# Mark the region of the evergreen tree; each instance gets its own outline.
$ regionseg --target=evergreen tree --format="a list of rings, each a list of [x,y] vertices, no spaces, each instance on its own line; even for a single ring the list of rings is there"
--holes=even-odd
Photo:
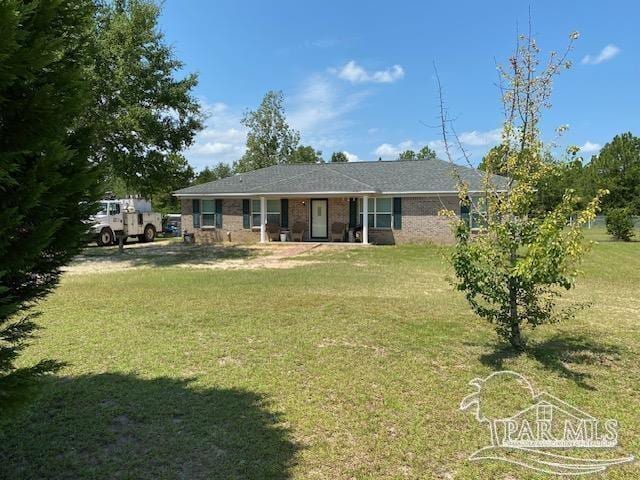
[[[436,152],[427,145],[423,147],[417,152],[416,157],[417,160],[433,160],[437,159]]]
[[[200,184],[209,182],[217,180],[228,177],[233,175],[233,171],[231,167],[224,163],[218,163],[214,168],[206,167],[196,176],[197,177],[193,180],[193,184]]]
[[[422,160],[436,160],[436,155],[435,151],[431,149],[427,144],[417,152],[409,149],[402,152],[398,155],[398,160],[407,160],[411,161]]]
[[[0,158],[0,411],[22,399],[33,378],[55,368],[56,362],[43,360],[35,365],[17,368],[14,362],[36,328],[32,307],[58,283],[61,267],[75,255],[86,238],[87,226],[84,222],[94,210],[98,183],[96,173],[87,158],[91,133],[88,127],[80,127],[79,118],[92,99],[86,78],[90,66],[93,5],[90,0],[25,2],[20,0],[5,0],[0,3]]]
[[[406,150],[402,152],[398,155],[398,160],[417,160],[416,153],[412,150]]]
[[[630,208],[631,213],[636,215],[640,214],[640,137],[634,136],[630,131],[616,136],[602,148],[598,155],[593,157],[586,169],[591,194],[598,189],[606,189],[610,192],[604,201],[603,207],[606,211],[611,208]]]
[[[331,162],[334,163],[344,163],[348,162],[348,158],[344,152],[333,152],[331,158]]]

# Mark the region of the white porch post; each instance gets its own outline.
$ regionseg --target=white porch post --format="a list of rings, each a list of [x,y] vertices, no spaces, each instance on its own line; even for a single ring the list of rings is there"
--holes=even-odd
[[[362,200],[363,202],[363,231],[362,242],[363,244],[367,244],[369,243],[368,236],[368,196],[364,195]]]
[[[260,199],[260,243],[266,243],[266,199],[263,195]]]

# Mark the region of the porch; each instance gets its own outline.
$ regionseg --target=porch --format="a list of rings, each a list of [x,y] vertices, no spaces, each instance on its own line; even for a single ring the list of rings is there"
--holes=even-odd
[[[259,231],[260,243],[276,242],[299,243],[328,243],[369,244],[371,231],[370,218],[370,197],[366,195],[357,198],[340,196],[272,198],[264,196],[251,200],[250,209],[252,229]],[[391,199],[389,199],[389,225],[391,221]],[[244,207],[242,213],[247,213]]]

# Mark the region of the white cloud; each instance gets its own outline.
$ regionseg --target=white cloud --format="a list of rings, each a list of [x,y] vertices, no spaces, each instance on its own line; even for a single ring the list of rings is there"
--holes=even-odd
[[[333,81],[325,75],[315,74],[309,78],[298,92],[292,98],[292,108],[287,117],[290,125],[301,132],[304,142],[322,150],[333,149],[346,144],[345,131],[352,123],[347,118],[348,114],[358,108],[370,92],[366,91],[360,91],[352,93],[346,93]]]
[[[496,127],[496,129],[484,132],[475,130],[468,132],[464,132],[459,135],[460,142],[464,145],[471,146],[484,146],[496,144],[501,140],[502,129]]]
[[[373,152],[376,156],[381,157],[384,159],[392,159],[397,158],[400,153],[406,150],[413,149],[417,145],[411,140],[406,140],[395,145],[388,143],[384,143],[377,147]]]
[[[360,160],[358,156],[359,155],[353,154],[345,150],[345,151],[341,152],[344,153],[348,160],[348,162],[356,162],[360,161]]]
[[[601,145],[597,143],[593,143],[589,141],[586,141],[580,148],[580,150],[584,153],[593,153],[597,152],[601,149]]]
[[[609,44],[602,49],[598,54],[594,56],[590,55],[586,55],[582,60],[582,64],[587,64],[596,65],[611,59],[620,53],[620,48],[612,44]]]
[[[385,159],[396,159],[401,152],[410,149],[416,151],[420,150],[423,146],[427,145],[436,152],[437,157],[444,159],[446,154],[443,140],[420,141],[406,140],[397,144],[384,143],[377,147],[372,153],[378,157]],[[480,131],[476,130],[463,132],[459,134],[459,140],[462,145],[470,154],[479,153],[484,153],[487,147],[497,144],[501,139],[501,129],[497,128],[489,131]],[[459,150],[452,145],[452,150]]]
[[[392,83],[403,78],[405,74],[403,67],[399,65],[394,65],[388,69],[369,72],[358,64],[353,59],[340,68],[336,69],[335,68],[328,70],[339,78],[354,83]]]
[[[227,104],[220,102],[209,104],[201,99],[202,108],[207,117],[205,121],[205,128],[196,136],[194,144],[184,153],[191,164],[197,169],[221,163],[231,163],[239,158],[244,154],[246,141],[246,131],[240,122],[241,114],[237,112],[232,112]]]

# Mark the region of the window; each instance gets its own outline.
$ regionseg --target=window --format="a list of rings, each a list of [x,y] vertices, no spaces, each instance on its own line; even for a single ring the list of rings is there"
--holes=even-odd
[[[120,213],[120,205],[119,203],[111,202],[109,204],[109,215],[116,215]]]
[[[260,225],[261,218],[260,213],[260,200],[252,200],[251,204],[252,218],[252,226],[257,227],[261,226]]]
[[[467,201],[463,202],[461,200],[460,207],[460,216],[462,220],[466,223],[468,223],[471,227],[471,216],[470,218],[471,209],[470,205]]]
[[[202,210],[201,215],[201,223],[202,227],[215,227],[215,200],[202,200],[201,205]]]
[[[474,230],[478,230],[486,227],[487,203],[486,198],[481,197],[477,198],[471,198],[472,206],[470,215],[471,229]]]
[[[550,405],[539,405],[537,414],[539,422],[540,421],[552,421],[553,417],[553,407]]]
[[[390,229],[392,225],[392,198],[368,198],[368,225],[373,228]],[[363,224],[363,204],[362,199],[358,199],[358,207],[360,224]]]
[[[460,217],[466,222],[467,222],[472,230],[478,230],[484,228],[486,225],[486,221],[487,203],[485,198],[479,197],[474,198],[470,198],[470,202],[465,204],[461,203],[460,206]]]
[[[281,225],[281,203],[280,199],[271,199],[266,202],[267,206],[266,210],[267,223]],[[260,199],[255,199],[251,201],[252,215],[252,227],[260,227]]]

